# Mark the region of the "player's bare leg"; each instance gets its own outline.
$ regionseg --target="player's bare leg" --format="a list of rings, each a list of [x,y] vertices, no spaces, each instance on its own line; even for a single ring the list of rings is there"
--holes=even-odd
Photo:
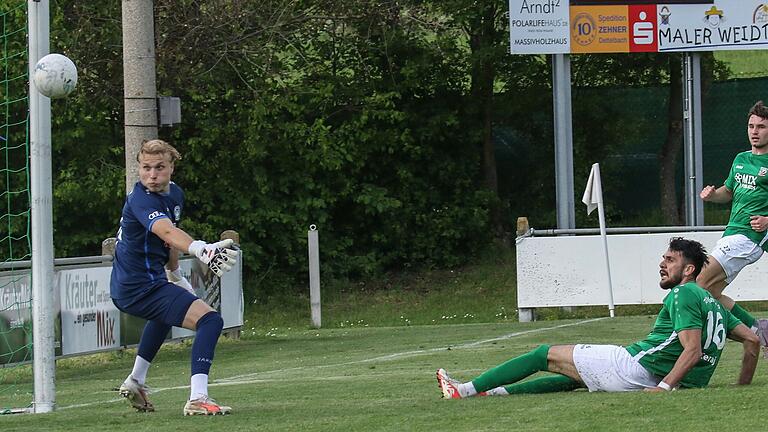
[[[733,309],[734,301],[726,296],[727,301],[731,302],[728,304],[720,299],[723,291],[727,285],[726,281],[727,277],[724,269],[717,260],[710,256],[708,262],[701,271],[696,280],[697,284],[708,291],[717,299],[729,310]]]
[[[728,296],[723,294],[723,291],[727,285],[727,277],[725,271],[718,261],[710,256],[708,262],[704,267],[696,280],[697,284],[711,293],[725,308],[734,312],[738,318],[734,308],[738,308],[735,301]],[[749,327],[751,327],[759,337],[764,350],[764,356],[768,357],[768,320],[764,319],[758,319],[751,323],[744,323]]]
[[[574,345],[554,345],[551,346],[547,355],[547,359],[548,371],[561,374],[573,379],[580,383],[584,383],[577,370],[573,360]]]

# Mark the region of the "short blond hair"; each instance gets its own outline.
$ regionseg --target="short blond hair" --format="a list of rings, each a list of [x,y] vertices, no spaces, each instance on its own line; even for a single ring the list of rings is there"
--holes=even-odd
[[[143,141],[136,158],[140,163],[140,157],[142,154],[157,155],[169,155],[171,164],[182,158],[179,152],[171,144],[159,139],[152,140],[147,140]]]

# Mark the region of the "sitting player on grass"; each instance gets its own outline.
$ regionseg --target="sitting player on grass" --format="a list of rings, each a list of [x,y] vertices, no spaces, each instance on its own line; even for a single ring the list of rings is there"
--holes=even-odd
[[[605,391],[612,392],[642,390],[653,392],[707,386],[720,358],[727,337],[743,343],[744,352],[738,384],[750,384],[755,370],[760,346],[759,338],[694,281],[707,260],[706,250],[699,242],[679,238],[672,238],[660,264],[660,287],[665,290],[671,290],[664,300],[663,306],[649,335],[644,340],[628,346],[580,344],[574,345],[544,345],[487,371],[471,381],[463,383],[450,377],[443,368],[437,370],[438,383],[445,398],[567,391],[585,387],[592,391]],[[521,382],[525,378],[539,371],[545,371],[559,374]]]

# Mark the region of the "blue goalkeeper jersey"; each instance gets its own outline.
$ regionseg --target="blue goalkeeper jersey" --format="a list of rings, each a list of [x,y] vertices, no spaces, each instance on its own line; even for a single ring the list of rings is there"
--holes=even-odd
[[[142,294],[167,281],[164,267],[169,258],[170,246],[151,231],[153,224],[159,220],[167,218],[175,225],[180,223],[184,200],[184,194],[181,188],[171,181],[168,194],[150,192],[140,182],[136,182],[132,192],[126,198],[120,221],[110,284],[110,293],[112,298],[117,299],[129,298]]]

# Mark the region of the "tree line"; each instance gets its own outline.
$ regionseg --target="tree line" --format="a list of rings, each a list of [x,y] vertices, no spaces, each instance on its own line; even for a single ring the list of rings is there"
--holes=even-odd
[[[310,224],[318,225],[323,277],[371,277],[390,270],[455,266],[466,262],[496,239],[510,242],[516,215],[538,216],[545,224],[554,222],[554,169],[550,64],[548,57],[509,55],[507,2],[503,1],[155,0],[155,17],[158,93],[182,98],[182,125],[161,129],[160,137],[173,143],[183,153],[173,177],[187,192],[185,230],[201,238],[214,239],[225,228],[239,231],[245,256],[247,297],[303,285],[307,267],[307,230]],[[121,21],[119,0],[96,2],[52,2],[51,51],[64,53],[79,65],[78,90],[66,100],[54,102],[54,236],[57,257],[99,254],[101,240],[115,234],[124,196]],[[573,86],[594,87],[663,85],[679,91],[679,57],[661,54],[573,56]],[[584,174],[597,159],[584,156],[605,154],[620,133],[610,121],[610,109],[575,115],[574,121],[591,124],[574,135],[576,174]],[[659,153],[661,160],[672,160],[679,152],[681,139],[674,97],[666,118],[670,133]],[[510,158],[527,161],[523,170],[499,170],[498,150],[505,145]],[[724,76],[726,70],[708,57],[705,76]],[[670,198],[668,219],[680,218],[676,197]]]

